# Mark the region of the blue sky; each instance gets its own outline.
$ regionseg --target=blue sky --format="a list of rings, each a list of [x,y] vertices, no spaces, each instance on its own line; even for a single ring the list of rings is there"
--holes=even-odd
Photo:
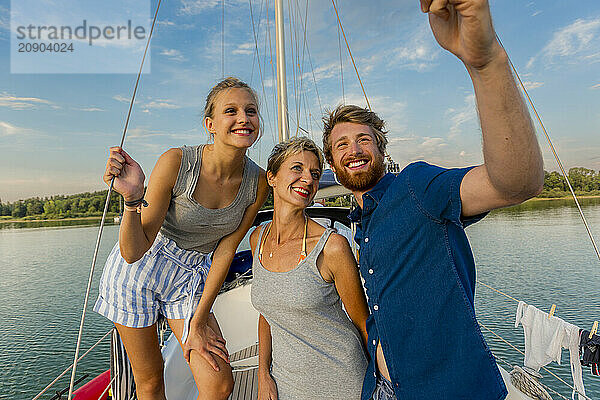
[[[434,42],[425,15],[420,12],[418,0],[339,0],[340,16],[372,108],[387,121],[390,141],[389,152],[401,166],[420,159],[446,166],[462,166],[482,163],[480,135],[471,84],[462,64]],[[0,89],[0,200],[9,202],[21,198],[104,189],[101,179],[108,147],[119,143],[134,82],[135,74],[10,74],[10,6],[6,0],[0,2]],[[589,0],[576,2],[555,1],[492,0],[491,5],[496,29],[528,88],[566,168],[580,166],[600,170],[600,2]],[[168,148],[207,142],[201,123],[204,100],[209,88],[222,77],[222,43],[221,0],[163,0],[152,42],[151,72],[143,75],[124,147],[141,163],[148,177],[158,156]],[[341,63],[337,24],[330,0],[309,1],[293,0],[285,2],[290,123],[293,134],[298,126],[319,142],[322,110],[344,102],[366,105],[342,38]],[[275,141],[274,82],[270,48],[274,49],[273,0],[225,0],[225,76],[236,76],[250,83],[260,95],[264,135],[248,154],[263,167]],[[558,169],[543,136],[539,136],[547,170]],[[39,0],[42,6],[52,8],[52,0]],[[290,22],[288,4],[294,5]],[[306,21],[306,46],[303,40]],[[140,59],[134,51],[130,57]]]

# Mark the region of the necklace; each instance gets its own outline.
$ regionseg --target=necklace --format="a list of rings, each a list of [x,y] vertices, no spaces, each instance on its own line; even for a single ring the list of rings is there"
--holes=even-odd
[[[304,234],[303,232],[302,248],[298,262],[299,263],[303,261],[307,257],[306,248],[307,226],[308,220],[305,215]],[[269,235],[271,230],[272,221],[268,226],[266,231],[262,238],[259,248],[259,259],[261,262],[263,258],[262,256],[264,248],[264,244],[268,235]],[[269,257],[271,259],[273,255],[273,251],[277,249],[280,245],[270,250]]]

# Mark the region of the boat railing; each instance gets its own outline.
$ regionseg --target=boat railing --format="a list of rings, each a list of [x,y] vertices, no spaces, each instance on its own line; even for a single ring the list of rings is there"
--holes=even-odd
[[[72,369],[75,362],[74,362],[69,366],[32,399],[33,400],[37,400],[45,393],[64,376]],[[77,363],[81,360],[96,347],[105,339],[111,335],[116,328],[112,328],[105,334],[94,344],[77,359]],[[110,387],[116,376],[115,375],[105,390],[103,396]]]

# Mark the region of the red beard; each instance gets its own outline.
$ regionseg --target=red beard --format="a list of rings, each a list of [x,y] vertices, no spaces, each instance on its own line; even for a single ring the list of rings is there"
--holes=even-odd
[[[352,191],[365,191],[370,189],[376,185],[376,184],[384,174],[385,168],[382,155],[377,155],[373,161],[370,168],[365,171],[359,171],[361,172],[351,174],[341,165],[336,165],[336,175],[340,183],[345,187]]]

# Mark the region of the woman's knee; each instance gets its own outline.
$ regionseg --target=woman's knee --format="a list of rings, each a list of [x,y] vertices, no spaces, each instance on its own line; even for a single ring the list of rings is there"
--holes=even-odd
[[[217,380],[215,380],[201,391],[201,396],[203,391],[207,394],[205,398],[209,399],[222,400],[226,400],[231,394],[233,390],[234,384],[233,377],[230,375],[221,377]]]

